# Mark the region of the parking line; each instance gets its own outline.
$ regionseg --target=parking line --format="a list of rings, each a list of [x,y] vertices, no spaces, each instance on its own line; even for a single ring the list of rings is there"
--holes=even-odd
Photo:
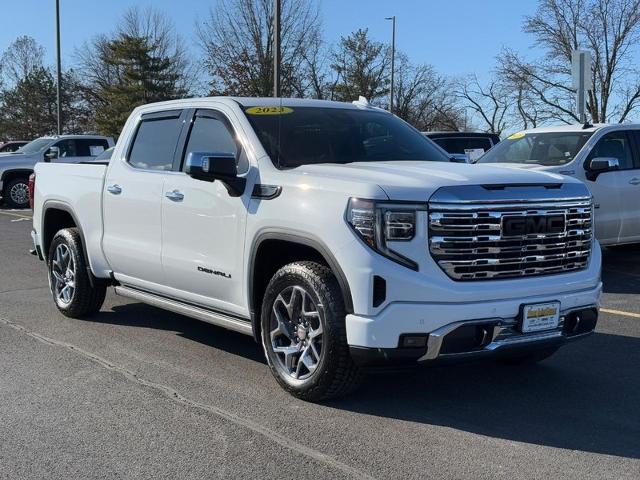
[[[27,219],[31,219],[32,218],[31,216],[23,215],[15,213],[3,211],[0,211],[0,214],[21,218]]]
[[[640,319],[640,314],[638,313],[628,312],[619,310],[602,308],[601,307],[600,311],[606,313],[618,315],[631,317],[632,318],[636,318]]]

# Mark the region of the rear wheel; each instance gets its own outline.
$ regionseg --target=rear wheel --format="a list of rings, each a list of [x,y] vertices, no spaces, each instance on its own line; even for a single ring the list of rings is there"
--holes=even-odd
[[[106,284],[97,281],[91,282],[83,252],[80,235],[76,228],[67,228],[59,231],[54,237],[50,246],[48,260],[49,282],[54,301],[57,307],[65,316],[73,318],[80,318],[99,311],[104,301],[106,293]]]
[[[29,196],[28,177],[19,177],[8,181],[3,192],[3,197],[6,204],[12,208],[23,209],[29,207]]]
[[[508,365],[515,365],[534,364],[542,361],[550,357],[558,351],[558,347],[551,347],[548,348],[525,354],[516,355],[512,356],[507,356],[499,358],[497,362]]]
[[[282,267],[271,280],[265,292],[261,315],[261,332],[263,345],[269,366],[278,383],[287,391],[298,398],[310,401],[318,401],[343,395],[358,387],[361,375],[350,356],[346,338],[344,302],[336,278],[328,267],[314,262],[297,262]]]

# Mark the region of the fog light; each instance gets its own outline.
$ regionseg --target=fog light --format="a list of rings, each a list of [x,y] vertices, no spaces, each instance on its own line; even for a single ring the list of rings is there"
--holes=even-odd
[[[416,348],[425,347],[427,343],[427,335],[403,335],[401,338],[401,346],[408,348]]]

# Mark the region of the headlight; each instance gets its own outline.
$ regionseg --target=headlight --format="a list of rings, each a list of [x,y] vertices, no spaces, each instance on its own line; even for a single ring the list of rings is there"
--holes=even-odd
[[[347,221],[361,239],[370,247],[382,255],[405,266],[414,270],[419,269],[416,263],[389,248],[386,242],[409,241],[414,238],[416,230],[416,211],[425,209],[426,205],[414,204],[395,204],[391,202],[378,202],[371,200],[351,198],[348,205],[346,217]]]

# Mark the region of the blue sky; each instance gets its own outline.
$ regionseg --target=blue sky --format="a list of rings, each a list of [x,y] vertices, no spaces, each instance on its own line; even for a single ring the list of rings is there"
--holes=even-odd
[[[380,41],[390,41],[391,25],[384,17],[397,15],[397,48],[407,53],[414,63],[431,63],[440,72],[453,75],[477,73],[482,79],[492,67],[495,56],[504,45],[524,51],[530,49],[531,39],[521,31],[523,16],[534,12],[537,4],[535,0],[340,0],[320,0],[325,39],[331,43],[359,28],[368,27],[372,36]],[[204,18],[209,8],[225,0],[61,0],[61,9],[63,62],[67,67],[72,62],[74,49],[97,33],[110,31],[125,8],[135,5],[143,7],[152,5],[168,14],[174,21],[178,30],[196,54],[200,54],[193,37],[194,25],[198,18]],[[0,31],[0,53],[19,35],[31,35],[47,49],[47,62],[53,64],[55,51],[54,0],[2,0],[2,17],[5,21]]]

